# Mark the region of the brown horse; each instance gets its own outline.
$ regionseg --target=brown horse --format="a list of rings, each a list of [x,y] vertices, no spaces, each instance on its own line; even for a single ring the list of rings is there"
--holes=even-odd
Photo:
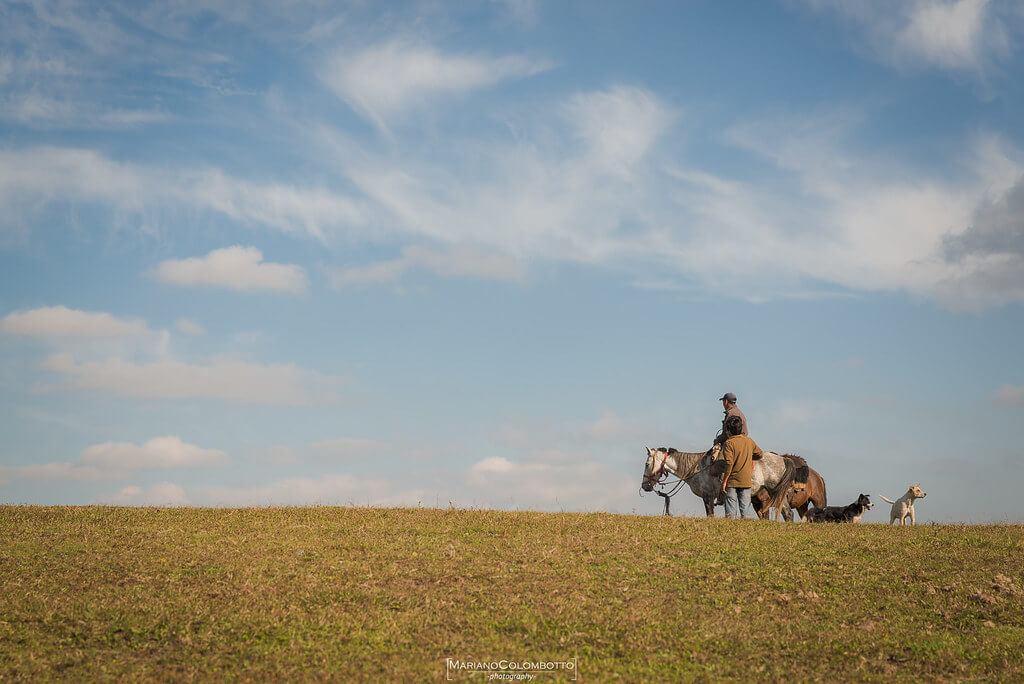
[[[796,509],[802,519],[806,520],[809,504],[813,502],[816,509],[827,505],[827,495],[824,481],[818,472],[808,466],[806,460],[799,456],[792,454],[782,454],[783,458],[792,463],[797,473],[783,501],[777,501],[774,505],[770,505],[765,496],[755,497],[752,502],[759,516],[767,520],[772,510],[776,511],[775,520],[781,515],[788,523],[793,521],[792,510]]]
[[[804,459],[796,455],[786,454],[784,458],[790,459],[799,470],[802,466],[807,468],[807,475],[804,487],[800,488],[800,484],[796,484],[789,490],[788,501],[790,509],[787,521],[792,521],[792,510],[796,509],[802,519],[806,520],[809,503],[813,503],[816,508],[824,508],[827,504],[827,495],[824,481],[818,472],[808,466]],[[797,480],[801,479],[798,474]]]

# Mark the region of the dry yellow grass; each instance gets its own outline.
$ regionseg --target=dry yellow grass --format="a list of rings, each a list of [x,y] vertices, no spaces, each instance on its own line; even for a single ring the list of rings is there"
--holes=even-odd
[[[6,678],[444,680],[446,658],[560,660],[577,656],[582,680],[654,680],[759,678],[808,680],[889,679],[1024,679],[1024,605],[1021,573],[1024,538],[1021,526],[933,526],[899,530],[879,525],[832,526],[608,515],[416,509],[335,508],[179,509],[0,507],[0,675]],[[538,682],[561,678],[539,674]],[[463,680],[486,681],[479,673]]]

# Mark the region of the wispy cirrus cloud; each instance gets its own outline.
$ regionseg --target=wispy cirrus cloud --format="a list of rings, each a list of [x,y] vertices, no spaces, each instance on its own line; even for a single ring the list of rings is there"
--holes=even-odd
[[[1008,266],[1005,277],[993,278],[992,259],[951,261],[943,245],[965,231],[986,201],[1010,190],[1022,172],[1021,155],[994,136],[981,134],[963,146],[953,172],[940,177],[907,163],[871,157],[847,141],[864,121],[865,112],[848,111],[769,117],[729,126],[719,135],[725,148],[754,157],[762,171],[742,178],[711,172],[665,151],[669,132],[679,126],[676,110],[648,90],[623,86],[571,96],[556,109],[563,136],[551,139],[549,128],[520,128],[519,143],[467,141],[462,148],[474,151],[463,167],[408,153],[399,162],[371,153],[329,130],[317,138],[333,144],[340,171],[408,234],[451,245],[471,244],[521,260],[578,261],[621,269],[642,265],[645,284],[713,291],[748,300],[848,296],[851,292],[902,291],[934,298],[952,309],[979,309],[1024,299]],[[409,258],[335,272],[335,285],[392,281],[410,268]]]
[[[332,149],[339,170],[404,233],[444,244],[469,245],[516,257],[596,263],[627,255],[648,253],[650,225],[662,219],[654,159],[658,159],[655,142],[663,139],[674,118],[673,109],[650,90],[618,85],[605,90],[576,94],[558,106],[530,137],[524,130],[520,142],[467,140],[459,145],[467,154],[458,165],[439,160],[429,152],[419,157],[410,153],[397,160],[372,153],[330,129],[319,130],[318,142]]]
[[[418,108],[444,97],[451,97],[496,84],[507,79],[527,77],[551,68],[551,63],[518,55],[499,57],[444,53],[432,45],[397,39],[355,51],[338,51],[328,57],[320,72],[320,78],[327,88],[381,128],[387,130],[388,122],[405,114],[408,110]]]
[[[963,146],[951,172],[940,177],[908,163],[870,157],[845,139],[863,123],[864,113],[775,116],[729,126],[717,136],[726,148],[758,159],[760,173],[733,177],[690,164],[671,141],[681,129],[679,110],[648,89],[621,85],[568,96],[519,127],[515,140],[465,138],[456,158],[436,154],[430,147],[406,149],[399,155],[358,142],[326,126],[314,127],[309,139],[321,163],[336,170],[347,187],[344,194],[316,186],[260,184],[212,170],[174,171],[114,161],[94,151],[47,148],[0,152],[0,201],[10,221],[56,201],[89,202],[140,215],[152,208],[203,209],[244,225],[256,224],[323,241],[340,238],[399,245],[400,257],[388,261],[328,269],[334,287],[397,282],[416,270],[463,277],[519,279],[532,261],[579,262],[630,272],[640,284],[711,291],[754,301],[783,297],[838,296],[849,292],[898,291],[929,297],[955,310],[976,310],[1024,299],[1019,250],[1005,248],[1018,210],[1015,189],[1024,168],[1019,151],[996,136],[981,134]]]
[[[328,267],[327,272],[333,288],[340,289],[352,285],[373,285],[385,283],[397,283],[408,271],[421,270],[430,272],[446,277],[465,277],[504,281],[519,281],[525,277],[525,267],[519,260],[504,254],[477,249],[469,246],[458,246],[441,250],[415,245],[411,245],[402,249],[402,255],[396,259],[377,262],[368,265],[349,267]]]
[[[123,215],[142,215],[163,210],[200,209],[224,216],[243,225],[258,225],[289,233],[325,240],[331,231],[366,227],[368,217],[361,202],[322,187],[301,187],[280,183],[261,183],[235,177],[213,168],[172,168],[117,161],[94,150],[62,147],[31,147],[18,149],[0,149],[0,207],[6,210],[0,224],[13,229],[53,202],[66,202],[108,207]]]
[[[93,129],[121,129],[169,121],[171,117],[167,113],[154,109],[131,109],[101,106],[95,103],[78,101],[46,95],[36,92],[22,92],[0,98],[0,118],[34,128],[74,130]]]
[[[164,260],[148,273],[159,282],[179,286],[199,286],[224,288],[242,292],[257,291],[302,294],[308,289],[309,281],[304,268],[298,265],[263,262],[263,253],[255,247],[233,246],[212,251],[203,257],[192,257],[180,260]]]

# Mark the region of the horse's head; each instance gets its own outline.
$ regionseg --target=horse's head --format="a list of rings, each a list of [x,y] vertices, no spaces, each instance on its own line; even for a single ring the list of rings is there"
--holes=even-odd
[[[647,453],[647,457],[641,487],[644,491],[651,492],[655,486],[665,475],[665,464],[668,457],[667,451],[645,447]]]

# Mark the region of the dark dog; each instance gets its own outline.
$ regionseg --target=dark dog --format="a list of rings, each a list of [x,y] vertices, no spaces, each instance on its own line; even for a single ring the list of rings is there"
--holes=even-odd
[[[822,508],[814,508],[808,511],[808,519],[812,522],[834,522],[838,523],[847,522],[857,523],[865,511],[870,510],[873,506],[867,495],[861,493],[855,502],[845,507],[829,506]]]

